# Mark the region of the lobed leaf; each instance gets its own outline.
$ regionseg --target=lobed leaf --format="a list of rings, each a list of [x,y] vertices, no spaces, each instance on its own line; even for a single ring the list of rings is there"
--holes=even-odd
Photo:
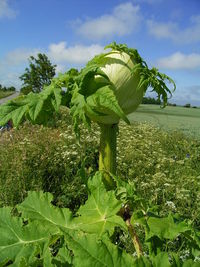
[[[27,197],[22,203],[17,206],[17,209],[22,213],[22,217],[31,220],[35,220],[47,226],[49,225],[54,233],[58,233],[61,226],[62,227],[69,229],[73,229],[74,228],[73,221],[73,216],[70,210],[66,208],[59,208],[51,204],[51,203],[53,199],[53,195],[49,193],[44,193],[40,191],[38,192],[29,192]]]
[[[127,227],[123,220],[120,216],[116,215],[122,207],[122,202],[116,199],[114,191],[106,191],[104,184],[102,182],[102,175],[99,171],[93,178],[88,181],[88,187],[91,192],[88,197],[88,199],[85,204],[86,205],[81,206],[78,212],[79,217],[75,218],[74,221],[76,225],[76,228],[84,231],[88,233],[95,233],[100,236],[106,232],[112,235],[116,226],[120,227],[126,231]]]
[[[41,93],[37,94],[31,93],[26,96],[20,97],[14,100],[9,101],[5,104],[0,106],[0,125],[4,125],[10,120],[12,120],[14,126],[17,126],[26,118],[33,122],[41,121],[44,122],[48,120],[51,116],[53,111],[57,111],[61,103],[62,97],[60,88],[54,87],[50,85],[44,89]]]
[[[116,117],[116,121],[119,121],[120,118],[124,120],[126,123],[130,124],[129,120],[128,119],[119,105],[117,99],[111,86],[107,84],[107,86],[102,87],[96,91],[97,92],[93,94],[86,99],[87,105],[86,110],[87,108],[88,116],[90,116],[94,121],[96,120],[98,121],[100,116],[104,117],[108,115],[109,116],[110,115]]]
[[[55,234],[59,232],[61,228],[64,229],[79,229],[84,231],[88,233],[95,233],[101,235],[106,232],[113,233],[115,227],[118,226],[122,227],[125,231],[127,229],[126,225],[122,218],[116,215],[121,208],[122,202],[116,199],[114,192],[112,191],[107,192],[102,182],[102,177],[101,173],[98,173],[89,181],[88,186],[91,191],[85,205],[80,207],[78,211],[78,217],[74,217],[69,209],[56,207],[51,204],[53,198],[52,194],[48,193],[36,192],[29,192],[28,197],[21,204],[17,206],[18,210],[22,212],[22,216],[27,219],[40,221],[42,223],[52,228]]]
[[[1,208],[0,211],[0,262],[5,264],[10,261],[14,262],[12,266],[19,266],[23,262],[32,263],[38,260],[36,256],[40,255],[41,259],[43,257],[45,252],[48,248],[48,245],[50,241],[50,234],[49,229],[44,226],[46,225],[39,224],[36,222],[24,226],[21,218],[11,216],[11,208]]]
[[[133,257],[126,253],[121,250],[111,243],[107,237],[103,237],[100,241],[97,236],[93,234],[88,235],[84,233],[76,231],[68,232],[63,232],[69,248],[73,251],[74,255],[73,262],[73,266],[78,267],[80,266],[83,267],[93,266],[98,267],[112,267],[131,266],[135,266]]]
[[[184,222],[175,222],[174,219],[170,213],[168,216],[169,217],[162,218],[158,217],[154,217],[152,216],[147,219],[147,223],[149,227],[149,231],[146,237],[146,240],[149,240],[151,237],[156,236],[160,238],[161,240],[166,239],[173,239],[178,235],[181,233],[183,233],[189,231],[190,229],[186,223]]]
[[[14,126],[18,126],[24,119],[28,119],[33,123],[44,123],[48,121],[51,117],[53,112],[58,112],[61,104],[63,103],[69,106],[69,102],[71,101],[71,91],[73,87],[74,83],[74,77],[78,76],[78,71],[72,69],[66,73],[58,76],[57,78],[52,79],[50,86],[45,86],[41,93],[30,93],[25,96],[21,96],[13,100],[11,100],[4,104],[0,106],[0,125],[4,125],[10,120],[12,120]],[[63,92],[62,89],[63,87],[68,88],[67,92]]]

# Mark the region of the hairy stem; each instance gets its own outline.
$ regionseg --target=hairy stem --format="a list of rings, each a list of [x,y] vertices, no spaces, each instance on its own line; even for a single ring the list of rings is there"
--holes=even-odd
[[[130,221],[130,219],[128,219],[127,218],[126,223],[128,227],[128,230],[132,240],[134,246],[137,254],[138,258],[143,254],[141,245],[138,237],[133,226]]]
[[[116,139],[118,127],[118,124],[107,125],[105,124],[100,124],[101,131],[100,140],[99,162],[99,169],[100,171],[104,171],[104,177],[105,183],[109,190],[115,187],[115,183],[109,174],[109,173],[116,174]]]

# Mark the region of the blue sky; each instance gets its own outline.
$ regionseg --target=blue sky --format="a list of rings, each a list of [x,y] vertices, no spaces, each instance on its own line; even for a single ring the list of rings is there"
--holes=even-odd
[[[0,83],[7,86],[14,85],[19,89],[21,84],[18,78],[28,65],[28,57],[39,52],[46,53],[53,63],[57,65],[57,72],[63,72],[72,67],[81,67],[96,54],[102,52],[105,45],[113,41],[120,43],[125,43],[130,47],[137,48],[142,57],[146,60],[149,66],[155,66],[173,78],[178,86],[171,101],[180,104],[189,103],[200,106],[200,0],[105,0],[97,1],[91,0],[0,0]]]

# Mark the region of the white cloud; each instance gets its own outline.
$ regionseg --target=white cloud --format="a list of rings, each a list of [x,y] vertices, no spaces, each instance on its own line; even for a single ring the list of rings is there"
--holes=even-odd
[[[174,93],[172,98],[169,102],[175,103],[178,104],[183,105],[187,103],[190,103],[191,105],[200,106],[200,85],[195,85],[193,86],[189,86],[177,88],[177,89]]]
[[[89,46],[77,45],[69,47],[68,48],[66,42],[61,42],[59,43],[50,45],[48,51],[48,55],[55,63],[64,62],[70,64],[82,64],[86,63],[86,62],[97,54],[102,53],[103,49],[103,47],[97,44],[93,44]]]
[[[8,0],[0,0],[0,18],[6,17],[8,18],[12,18],[16,16],[16,12],[10,7],[9,8]]]
[[[16,88],[20,88],[21,83],[19,79],[19,75],[20,77],[24,71],[25,67],[28,66],[28,59],[32,54],[32,56],[36,56],[40,51],[39,49],[28,49],[22,48],[20,49],[16,49],[7,53],[4,58],[3,57],[0,61],[0,84],[7,86],[11,86],[12,85],[16,87]]]
[[[48,49],[30,49],[22,48],[13,50],[6,54],[4,58],[0,59],[0,83],[6,86],[13,85],[20,89],[21,83],[18,77],[24,73],[25,67],[29,65],[28,60],[31,55],[35,57],[39,53],[46,53],[50,59],[52,63],[57,65],[56,72],[63,72],[73,65],[80,68],[80,65],[83,65],[89,60],[96,55],[103,52],[103,47],[97,44],[93,44],[88,46],[78,45],[67,47],[66,42],[62,42],[58,43],[54,43],[49,45]]]
[[[149,33],[159,39],[165,38],[166,39],[170,39],[176,43],[183,44],[187,44],[191,43],[198,42],[200,41],[200,15],[198,16],[194,16],[190,18],[190,22],[191,20],[190,26],[183,29],[181,29],[177,22],[168,22],[164,23],[153,20],[149,20],[147,21],[147,25]]]
[[[79,19],[75,24],[75,29],[78,34],[89,39],[96,40],[113,37],[114,36],[122,36],[130,34],[137,31],[140,25],[141,17],[139,6],[134,6],[131,2],[127,2],[119,5],[114,8],[111,14],[106,14],[94,19],[89,19],[83,23]]]
[[[32,55],[32,56],[36,56],[40,51],[39,49],[30,49],[22,48],[20,49],[16,49],[7,53],[7,54],[3,60],[3,62],[1,64],[17,66],[18,65],[28,62],[28,58]]]
[[[199,68],[200,66],[200,54],[195,53],[189,54],[184,54],[180,52],[177,52],[167,57],[161,58],[157,61],[157,65],[162,68],[171,69],[173,70],[178,69],[192,69]]]

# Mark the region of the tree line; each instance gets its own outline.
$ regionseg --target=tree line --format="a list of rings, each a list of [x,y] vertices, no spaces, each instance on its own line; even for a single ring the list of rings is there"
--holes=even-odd
[[[16,88],[13,86],[7,87],[0,84],[0,91],[6,92],[11,91],[16,91]]]

